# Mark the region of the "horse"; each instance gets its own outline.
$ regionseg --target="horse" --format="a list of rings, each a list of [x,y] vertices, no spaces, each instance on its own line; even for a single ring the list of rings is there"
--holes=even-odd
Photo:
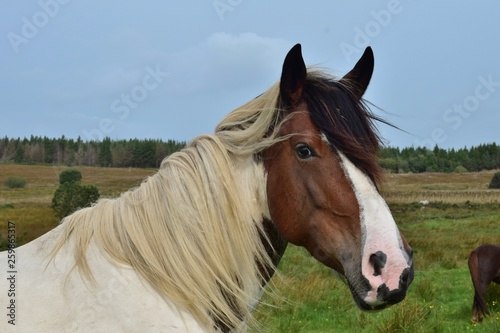
[[[474,288],[474,292],[472,316],[472,322],[476,323],[482,321],[485,315],[489,315],[485,300],[485,293],[490,283],[493,282],[500,284],[500,245],[484,244],[473,250],[469,256],[468,264]]]
[[[340,79],[314,68],[307,68],[298,43],[286,54],[280,79],[262,94],[231,112],[216,126],[214,134],[197,136],[183,149],[165,158],[156,173],[138,186],[113,199],[105,198],[64,218],[57,227],[33,241],[15,249],[15,269],[7,271],[4,266],[0,273],[0,305],[11,316],[0,321],[0,332],[105,332],[119,330],[126,332],[241,332],[254,322],[252,314],[289,243],[303,247],[320,262],[343,276],[358,307],[366,311],[380,310],[404,300],[414,275],[413,251],[398,228],[386,203],[377,190],[382,174],[375,158],[381,140],[375,122],[384,121],[372,113],[363,97],[372,76],[374,61],[372,48],[367,48],[353,68]],[[15,296],[6,295],[10,287],[14,288]],[[3,252],[0,261],[7,262],[7,253]]]

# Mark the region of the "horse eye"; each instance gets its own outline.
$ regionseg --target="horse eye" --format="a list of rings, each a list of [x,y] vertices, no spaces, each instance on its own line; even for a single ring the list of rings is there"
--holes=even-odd
[[[300,144],[296,146],[296,150],[297,156],[301,159],[306,159],[310,158],[314,156],[314,154],[310,147],[308,145],[304,144]]]

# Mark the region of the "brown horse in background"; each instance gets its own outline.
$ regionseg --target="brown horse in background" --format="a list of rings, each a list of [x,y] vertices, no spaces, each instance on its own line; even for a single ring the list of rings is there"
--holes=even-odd
[[[489,284],[493,281],[498,284],[500,284],[500,245],[484,244],[472,251],[469,257],[468,264],[475,291],[473,305],[472,320],[474,323],[482,321],[485,314],[489,314],[484,297]]]

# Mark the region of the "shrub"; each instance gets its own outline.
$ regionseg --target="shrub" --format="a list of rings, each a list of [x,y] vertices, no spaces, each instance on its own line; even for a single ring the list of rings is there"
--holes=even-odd
[[[81,185],[80,182],[82,178],[80,171],[73,169],[62,170],[59,176],[60,185],[54,194],[51,207],[54,211],[57,217],[62,219],[63,217],[67,216],[81,208],[88,207],[99,199],[99,192],[96,186],[90,185]]]
[[[3,203],[5,204],[0,204],[0,209],[9,209],[14,208],[14,205],[11,203]]]
[[[75,169],[68,169],[62,171],[59,176],[59,183],[62,184],[69,182],[80,182],[82,178],[81,172]]]
[[[82,185],[78,182],[67,182],[60,185],[54,194],[51,207],[54,210],[57,217],[62,219],[63,217],[67,216],[81,208],[88,207],[99,199],[99,192],[96,186],[90,185]]]
[[[8,188],[23,188],[25,187],[27,182],[23,178],[15,177],[10,177],[6,179],[5,183]]]
[[[493,176],[493,177],[489,185],[489,188],[492,189],[500,189],[500,172],[496,172]]]
[[[379,160],[378,158],[378,163],[383,169],[391,172],[392,173],[397,173],[398,169],[398,162],[396,159],[392,158],[380,158]]]
[[[465,173],[469,171],[463,166],[461,165],[458,165],[454,170],[455,173]]]

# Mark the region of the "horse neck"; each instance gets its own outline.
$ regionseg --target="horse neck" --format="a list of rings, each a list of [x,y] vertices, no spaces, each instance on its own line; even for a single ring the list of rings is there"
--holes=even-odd
[[[247,203],[252,205],[253,219],[258,217],[262,220],[255,220],[256,223],[262,222],[259,232],[261,241],[271,262],[256,262],[262,278],[261,286],[265,287],[275,273],[276,267],[280,261],[286,249],[287,243],[271,220],[267,202],[266,185],[267,178],[262,163],[253,158],[235,158],[233,155],[233,163],[235,167],[236,178],[239,183],[239,188],[243,191]],[[219,320],[214,318],[215,325],[220,332],[232,332],[232,328],[227,326]],[[257,304],[250,304],[250,308],[254,308]],[[232,296],[227,295],[230,303]]]
[[[265,236],[261,235],[261,238],[268,255],[271,259],[273,266],[274,267],[270,267],[266,265],[260,267],[261,272],[264,279],[262,285],[265,286],[270,280],[274,274],[277,266],[282,258],[287,247],[288,243],[277,229],[272,221],[268,219],[263,219],[263,231],[265,232]]]
[[[239,159],[235,160],[236,170],[239,170],[237,177],[241,183],[240,188],[247,189],[248,201],[257,204],[255,208],[262,216],[262,221],[261,240],[274,267],[269,267],[269,265],[260,265],[259,268],[262,274],[265,279],[262,284],[264,287],[274,275],[275,269],[283,255],[288,244],[271,220],[267,204],[266,183],[267,178],[262,163],[258,162],[252,159]]]

